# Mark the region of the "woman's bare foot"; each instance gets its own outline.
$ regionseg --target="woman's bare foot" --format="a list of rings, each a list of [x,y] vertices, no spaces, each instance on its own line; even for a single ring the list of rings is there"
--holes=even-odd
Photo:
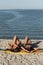
[[[35,51],[39,50],[37,49],[39,48],[34,48]]]

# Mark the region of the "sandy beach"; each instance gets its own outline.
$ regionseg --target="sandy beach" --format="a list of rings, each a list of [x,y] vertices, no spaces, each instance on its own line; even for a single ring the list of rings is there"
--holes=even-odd
[[[34,54],[14,54],[8,53],[4,51],[1,51],[0,49],[0,65],[43,65],[43,52],[38,53]],[[43,40],[31,40],[33,45],[35,45],[32,47],[37,47],[41,49],[43,49]],[[13,40],[9,39],[0,39],[0,48],[8,48],[8,42]],[[24,41],[20,39],[22,43]]]

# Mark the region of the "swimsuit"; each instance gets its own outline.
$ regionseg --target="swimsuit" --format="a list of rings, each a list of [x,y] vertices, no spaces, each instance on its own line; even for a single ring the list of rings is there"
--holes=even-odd
[[[32,46],[32,44],[25,44],[27,45],[22,44],[22,48],[23,47],[27,50],[29,51],[34,50]],[[27,46],[27,47],[26,48],[26,46]]]

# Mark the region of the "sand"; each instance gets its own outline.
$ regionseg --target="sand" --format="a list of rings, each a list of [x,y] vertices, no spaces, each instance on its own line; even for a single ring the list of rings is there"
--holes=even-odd
[[[1,51],[0,49],[0,65],[43,65],[43,52],[38,53],[34,54],[14,54],[8,53],[4,51]],[[0,39],[0,48],[8,48],[8,42],[11,42],[13,40],[9,39]],[[35,45],[32,47],[37,47],[43,49],[43,40],[31,40],[33,45]],[[24,41],[20,39],[22,43]]]

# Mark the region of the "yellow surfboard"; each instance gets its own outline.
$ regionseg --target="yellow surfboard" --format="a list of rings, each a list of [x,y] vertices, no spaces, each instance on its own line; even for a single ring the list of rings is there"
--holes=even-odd
[[[22,50],[19,52],[13,52],[9,50],[3,51],[5,50],[0,50],[1,51],[11,54],[34,54],[38,53],[43,52],[43,50],[39,50],[35,51],[27,52],[23,50]]]

